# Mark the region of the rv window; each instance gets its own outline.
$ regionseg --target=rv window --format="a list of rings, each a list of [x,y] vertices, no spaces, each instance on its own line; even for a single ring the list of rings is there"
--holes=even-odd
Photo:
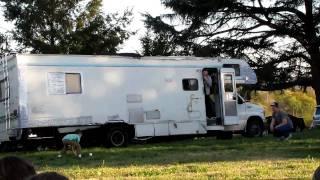
[[[225,92],[233,92],[233,82],[232,75],[228,74],[224,75],[224,86]]]
[[[236,76],[240,76],[240,65],[238,64],[223,64],[223,68],[233,68],[235,70],[235,74]]]
[[[66,86],[66,93],[69,94],[80,94],[82,92],[81,83],[81,77],[80,73],[67,73],[65,74]]]
[[[197,91],[198,89],[198,80],[196,79],[184,79],[182,80],[183,88],[185,91]]]
[[[0,83],[0,101],[4,101],[6,96],[5,93],[5,80],[1,80]]]

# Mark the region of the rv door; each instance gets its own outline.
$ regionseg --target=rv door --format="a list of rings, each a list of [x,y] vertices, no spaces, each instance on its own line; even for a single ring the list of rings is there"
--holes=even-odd
[[[230,68],[222,68],[220,72],[221,81],[222,103],[224,119],[224,125],[234,125],[239,124],[239,118],[237,110],[237,94],[235,80],[235,73],[234,69]]]

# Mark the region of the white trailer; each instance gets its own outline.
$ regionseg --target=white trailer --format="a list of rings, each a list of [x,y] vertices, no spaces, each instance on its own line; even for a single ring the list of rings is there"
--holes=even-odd
[[[145,138],[159,136],[186,135],[206,134],[212,131],[229,132],[242,131],[250,135],[258,135],[262,133],[264,120],[264,113],[263,108],[247,102],[237,94],[236,84],[256,84],[256,77],[254,72],[245,61],[236,59],[203,58],[189,57],[140,57],[77,55],[37,55],[16,54],[1,57],[0,86],[0,143],[15,141],[21,142],[32,138],[51,137],[59,138],[64,134],[80,129],[92,133],[84,134],[83,138],[90,141],[99,138],[114,146],[123,146],[130,138]],[[202,72],[205,69],[210,72],[216,89],[211,97],[214,103],[214,118],[207,118],[205,101],[204,86]]]

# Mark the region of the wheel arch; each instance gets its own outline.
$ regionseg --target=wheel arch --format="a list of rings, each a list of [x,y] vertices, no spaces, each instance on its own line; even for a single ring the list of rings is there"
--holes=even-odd
[[[245,129],[244,129],[246,133],[249,124],[254,121],[258,121],[260,126],[263,130],[265,129],[264,125],[263,118],[259,117],[261,116],[255,115],[253,115],[249,117],[248,118],[246,122]]]
[[[134,125],[129,124],[124,122],[115,122],[111,123],[107,123],[102,127],[107,131],[113,128],[119,128],[123,129],[127,134],[129,139],[130,138],[133,138],[135,134],[135,130]]]

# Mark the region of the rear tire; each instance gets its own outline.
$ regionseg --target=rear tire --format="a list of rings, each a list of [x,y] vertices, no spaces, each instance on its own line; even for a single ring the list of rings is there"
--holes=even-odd
[[[248,137],[261,137],[263,134],[264,129],[259,120],[257,119],[252,119],[254,120],[249,120],[246,128],[245,136]]]
[[[112,128],[108,130],[107,139],[107,146],[116,147],[122,147],[127,146],[128,142],[128,136],[124,129],[122,128]]]

